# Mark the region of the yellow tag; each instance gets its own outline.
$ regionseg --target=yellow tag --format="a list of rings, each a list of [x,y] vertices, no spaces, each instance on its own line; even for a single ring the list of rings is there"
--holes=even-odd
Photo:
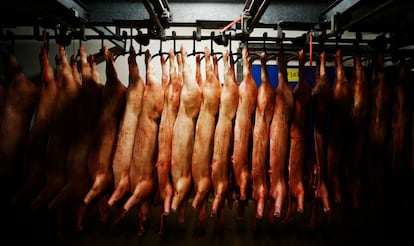
[[[299,78],[299,69],[297,68],[287,68],[287,72],[288,82],[298,82]]]

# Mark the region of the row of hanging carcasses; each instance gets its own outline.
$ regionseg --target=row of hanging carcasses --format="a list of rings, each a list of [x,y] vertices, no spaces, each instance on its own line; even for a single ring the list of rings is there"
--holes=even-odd
[[[209,195],[213,195],[211,214],[221,218],[225,200],[239,200],[238,218],[242,218],[246,202],[252,199],[255,205],[254,226],[268,209],[272,221],[282,216],[286,209],[285,219],[290,220],[295,211],[303,212],[305,196],[309,196],[314,207],[320,200],[325,214],[331,215],[332,203],[349,202],[354,209],[361,206],[363,194],[367,192],[382,193],[387,179],[398,180],[413,169],[412,140],[412,102],[408,99],[411,89],[403,62],[386,77],[383,54],[374,58],[368,80],[359,55],[354,55],[354,77],[348,81],[343,67],[341,49],[336,52],[335,80],[332,85],[327,81],[325,52],[321,53],[314,88],[305,81],[303,72],[306,56],[301,50],[298,55],[300,75],[299,81],[294,89],[288,84],[284,53],[280,52],[278,58],[278,88],[269,86],[266,70],[266,56],[262,55],[262,76],[259,88],[252,77],[246,49],[243,55],[243,81],[237,83],[226,53],[223,60],[224,81],[219,81],[216,58],[210,60],[209,50],[205,50],[206,72],[204,82],[200,73],[200,60],[198,56],[195,77],[189,69],[184,46],[179,54],[169,53],[170,70],[167,65],[166,57],[162,57],[162,81],[158,81],[148,52],[146,79],[140,77],[133,49],[129,59],[129,83],[126,88],[118,79],[112,54],[105,48],[107,82],[101,83],[92,57],[87,57],[85,50],[80,48],[80,72],[74,57],[68,63],[64,47],[60,48],[55,70],[49,62],[48,55],[44,49],[40,84],[35,84],[25,77],[14,56],[10,55],[1,89],[1,132],[0,147],[2,176],[10,183],[10,197],[13,203],[24,202],[35,208],[47,207],[53,209],[74,201],[78,213],[76,227],[80,231],[87,206],[94,200],[99,200],[99,204],[110,205],[125,202],[115,221],[119,221],[131,207],[138,206],[140,217],[140,232],[144,232],[144,225],[152,204],[161,204],[160,230],[163,231],[163,220],[171,211],[185,209],[188,198],[199,211],[197,226],[205,223]],[[109,220],[108,213],[101,212],[102,220]]]

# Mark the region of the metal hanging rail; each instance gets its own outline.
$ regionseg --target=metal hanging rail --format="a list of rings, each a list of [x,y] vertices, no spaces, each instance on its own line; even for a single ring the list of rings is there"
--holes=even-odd
[[[240,47],[247,46],[251,52],[264,50],[264,43],[267,51],[277,51],[281,50],[290,51],[296,51],[300,49],[309,49],[309,33],[305,33],[298,37],[285,37],[282,30],[279,29],[279,36],[248,36],[227,32],[217,35],[213,32],[209,35],[196,35],[195,31],[190,35],[174,35],[166,35],[161,38],[152,36],[149,34],[145,34],[138,30],[138,35],[132,35],[124,32],[120,35],[116,35],[112,32],[106,29],[95,29],[99,32],[95,35],[82,35],[82,32],[74,32],[72,35],[72,40],[107,40],[115,44],[114,49],[118,51],[120,55],[126,48],[126,41],[133,40],[141,45],[147,46],[150,42],[157,41],[164,41],[191,40],[196,41],[209,40],[217,45],[228,46],[230,41],[240,41]],[[325,49],[327,51],[335,51],[339,44],[344,51],[344,55],[352,55],[355,49],[355,45],[356,39],[352,38],[334,38],[316,34],[313,38],[313,50]],[[390,54],[396,54],[396,49],[389,49],[389,44],[395,41],[396,37],[386,37],[383,35],[375,39],[358,39],[358,49],[366,54],[370,54],[379,50],[383,50]],[[8,32],[4,35],[0,35],[1,39],[5,41],[26,40],[32,40],[36,37],[42,37],[41,33],[34,35],[16,35]],[[57,33],[48,35],[49,40],[62,39],[61,34]],[[414,51],[404,50],[407,56],[413,55]],[[42,41],[40,38],[36,40]],[[106,30],[105,32],[100,30]]]

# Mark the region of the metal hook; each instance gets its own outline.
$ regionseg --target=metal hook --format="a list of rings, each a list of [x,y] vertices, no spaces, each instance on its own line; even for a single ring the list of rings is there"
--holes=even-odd
[[[356,35],[354,44],[355,52],[358,53],[360,52],[359,42],[360,43],[362,39],[362,33],[360,32],[356,32]]]
[[[160,46],[158,53],[160,56],[162,53],[162,44],[163,42],[160,38],[160,43],[159,48]]]
[[[101,38],[101,50],[100,50],[102,54],[104,49],[104,44],[103,31],[102,33],[100,30],[99,35]]]
[[[232,43],[231,32],[229,35],[229,49],[228,47],[229,51],[229,54],[230,62],[234,62],[234,60],[232,50]],[[223,36],[225,33],[224,31]]]
[[[49,33],[47,31],[43,31],[43,44],[46,49],[47,53],[49,50]]]
[[[193,52],[195,55],[196,51],[196,47],[195,49],[196,43],[196,31],[193,31]]]
[[[130,31],[130,48],[134,47],[133,46],[133,29],[131,26]]]
[[[174,54],[175,54],[179,53],[176,51],[176,32],[174,31],[172,31],[173,41],[173,48]]]
[[[211,38],[210,42],[210,45],[211,55],[222,55],[219,57],[218,58],[219,61],[223,56],[223,53],[221,52],[214,52],[213,43],[215,39],[215,33],[213,30],[211,33],[210,40]]]
[[[339,42],[342,34],[338,32],[338,33],[335,34],[335,41],[336,49],[340,48],[339,47]]]
[[[278,25],[277,29],[278,37],[279,41],[280,39],[280,46],[282,52],[283,50],[283,43],[285,35],[285,34],[282,29],[280,25]]]
[[[229,36],[229,55],[230,61],[233,65],[234,64],[241,58],[242,54],[238,52],[233,53],[232,48],[232,44],[231,33]],[[233,55],[237,55],[236,61],[233,56]]]
[[[213,44],[215,33],[213,30],[211,33],[210,46],[210,50],[213,55],[214,53]]]
[[[193,50],[192,52],[187,54],[187,57],[192,56],[196,56],[194,55],[200,54],[200,55],[204,54],[204,51],[196,51],[196,46],[195,48],[196,44],[197,35],[196,31],[193,31]],[[205,57],[203,56],[201,56],[200,59],[200,61]]]
[[[142,51],[142,44],[141,42],[137,42],[139,45],[139,50],[136,54],[136,56],[140,56],[146,53]],[[141,36],[142,34],[142,33],[139,29],[138,31],[138,36]],[[131,46],[132,44],[132,40],[131,41]],[[130,38],[132,39],[132,37]]]

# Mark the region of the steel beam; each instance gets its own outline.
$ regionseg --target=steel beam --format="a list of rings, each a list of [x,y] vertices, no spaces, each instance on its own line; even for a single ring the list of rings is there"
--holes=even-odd
[[[362,1],[360,0],[338,0],[333,3],[326,9],[320,14],[320,20],[323,22],[329,22],[332,20],[333,16],[339,13],[340,14],[350,10],[351,9],[359,3]]]
[[[73,13],[73,16],[80,19],[83,22],[87,22],[89,19],[89,12],[85,5],[80,3],[79,1],[69,0],[57,0],[57,2],[66,8]]]

